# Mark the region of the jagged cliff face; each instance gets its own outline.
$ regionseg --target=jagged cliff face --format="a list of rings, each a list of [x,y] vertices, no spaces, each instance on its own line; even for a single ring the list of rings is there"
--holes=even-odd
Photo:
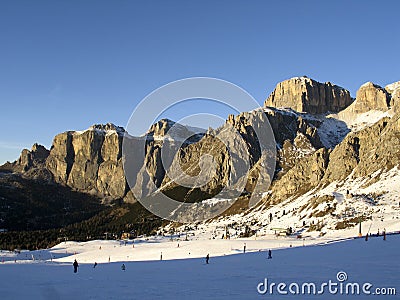
[[[53,174],[55,182],[60,183],[66,183],[74,161],[74,150],[72,144],[72,138],[73,132],[66,132],[57,135],[53,141],[51,155],[47,158],[46,162],[46,166],[49,171]]]
[[[290,108],[298,112],[307,112],[315,114],[330,112],[338,112],[351,104],[352,100],[350,92],[338,86],[334,85],[329,82],[321,83],[306,77],[296,77],[279,83],[265,102],[265,106],[274,107],[285,107]]]
[[[398,112],[398,110],[400,99],[400,83],[398,82],[388,85],[384,88],[378,85],[371,82],[367,82],[361,86],[358,90],[356,95],[356,99],[347,109],[342,112],[343,115],[349,115],[360,114],[365,113],[372,110],[383,111],[387,111],[392,108],[394,112]]]
[[[34,144],[31,149],[30,151],[26,149],[23,150],[19,158],[16,163],[16,170],[22,172],[28,171],[28,170],[41,164],[44,163],[49,154],[49,151],[44,147],[42,145]]]
[[[114,199],[123,198],[126,194],[126,187],[125,178],[122,166],[122,159],[121,148],[124,131],[122,128],[109,124],[104,125],[95,125],[85,131],[81,132],[68,131],[58,135],[54,138],[52,147],[46,161],[46,167],[52,174],[55,182],[66,185],[80,191],[91,193],[103,197],[110,197]]]
[[[386,90],[379,86],[370,82],[366,82],[368,83],[363,84],[357,92],[356,100],[350,108],[348,109],[355,113],[363,113],[368,111],[372,109],[385,111],[385,110],[389,109],[390,105],[390,94]]]
[[[185,142],[178,152],[174,141],[161,139],[175,123],[169,120],[161,120],[152,126],[145,137],[137,138],[130,137],[134,147],[140,147],[142,141],[146,138],[144,160],[138,163],[133,171],[136,180],[130,186],[136,190],[137,195],[145,196],[154,192],[154,185],[170,195],[175,195],[176,200],[195,201],[195,199],[206,199],[218,193],[233,178],[239,175],[233,166],[245,164],[242,159],[249,159],[251,171],[245,187],[246,192],[253,192],[259,174],[261,151],[256,134],[249,122],[252,118],[254,113],[245,112],[237,116],[230,116],[224,126],[211,134],[202,135],[185,132],[189,129],[179,125],[175,127],[185,136],[195,136]],[[67,131],[55,137],[50,151],[46,152],[38,166],[32,164],[25,166],[22,162],[26,156],[35,156],[25,149],[14,170],[26,172],[30,169],[40,169],[48,171],[54,181],[59,184],[66,185],[76,190],[112,199],[118,199],[122,198],[128,201],[135,201],[126,182],[122,160],[122,141],[124,137],[124,130],[111,124],[105,125],[96,125],[82,132]],[[258,113],[267,116],[279,145],[286,145],[278,153],[278,166],[286,171],[294,165],[296,159],[313,150],[322,146],[315,125],[319,122],[306,120],[299,116],[291,113],[270,109]],[[201,169],[206,169],[201,160],[205,155],[210,155],[216,167],[216,171],[213,177],[204,185],[198,188],[184,189],[170,179],[166,174],[161,158],[161,147],[169,149],[178,153],[177,160],[184,171],[191,176],[198,176]],[[236,150],[236,155],[232,158],[225,145],[216,135],[226,141],[228,146]],[[223,128],[232,126],[240,135],[232,135]]]
[[[144,137],[129,137],[129,141],[134,147],[146,145],[136,151],[143,151],[143,161],[139,161],[128,171],[134,175],[134,181],[131,187],[142,196],[150,195],[157,189],[177,200],[191,202],[209,198],[220,192],[236,173],[234,165],[242,163],[240,158],[247,157],[250,163],[250,171],[244,191],[252,193],[263,165],[260,159],[262,153],[255,133],[248,121],[257,113],[265,114],[269,121],[275,137],[277,148],[275,175],[269,192],[264,201],[269,205],[275,205],[294,197],[298,197],[314,189],[320,189],[330,184],[351,177],[367,177],[380,170],[388,170],[400,164],[400,126],[398,107],[400,94],[399,83],[388,85],[384,89],[372,83],[364,84],[357,93],[357,100],[353,103],[348,91],[328,83],[323,84],[307,78],[295,78],[280,83],[267,100],[265,105],[277,107],[285,106],[292,109],[281,109],[268,107],[256,112],[245,112],[236,116],[229,116],[224,126],[204,134],[195,134],[185,127],[177,124],[177,132],[186,137],[193,135],[178,150],[174,140],[163,138],[175,123],[169,120],[161,120],[153,125]],[[123,166],[122,145],[125,132],[123,128],[110,124],[93,126],[82,132],[68,131],[55,137],[50,151],[36,144],[31,151],[24,150],[18,160],[8,167],[29,177],[42,178],[108,199],[122,199],[132,203],[135,199],[127,184]],[[197,176],[205,167],[202,158],[206,154],[210,156],[216,166],[215,173],[206,184],[192,188],[184,188],[169,178],[161,159],[161,148],[176,152],[176,159],[183,171],[191,176]],[[344,121],[325,115],[313,115],[331,111],[338,111],[350,106],[343,111],[356,115],[372,110],[391,111],[390,115],[363,129],[351,132]],[[219,133],[238,151],[238,156],[232,158],[224,144],[214,136]],[[224,135],[223,131],[228,125],[238,131],[238,136]]]

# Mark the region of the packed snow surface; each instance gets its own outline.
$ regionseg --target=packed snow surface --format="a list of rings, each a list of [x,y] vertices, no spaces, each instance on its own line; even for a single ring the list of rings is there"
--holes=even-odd
[[[115,241],[93,241],[85,243],[68,242],[57,245],[52,249],[14,254],[3,251],[2,256],[5,261],[0,264],[0,294],[3,299],[264,299],[283,299],[287,297],[294,299],[388,299],[399,299],[398,292],[400,288],[400,279],[398,275],[400,264],[398,252],[400,241],[400,235],[388,235],[384,241],[382,236],[372,237],[366,242],[364,238],[347,240],[339,242],[327,242],[321,239],[319,246],[304,246],[289,238],[274,238],[262,241],[252,240],[213,240],[198,242],[192,240],[181,242],[178,249],[176,240],[172,242],[165,238],[138,239],[133,249],[131,240],[126,244]],[[336,293],[332,294],[325,288],[320,295],[299,294],[295,295],[283,295],[278,293],[276,289],[268,289],[265,294],[260,294],[257,288],[264,293],[265,287],[261,284],[268,280],[268,286],[272,283],[296,284],[300,286],[304,283],[315,283],[319,292],[322,283],[332,281],[339,284],[337,277],[345,274],[347,278],[345,282],[362,284],[371,282],[370,295],[357,295]],[[293,247],[272,251],[272,259],[267,259],[267,251],[258,251],[262,247],[280,247],[292,243]],[[376,296],[377,288],[385,288],[385,292],[396,290],[397,295]],[[79,261],[78,273],[73,273],[72,262],[75,258]],[[214,255],[223,252],[238,254],[215,257]],[[210,263],[206,264],[203,257],[210,252]],[[242,253],[244,241],[251,252]],[[204,256],[197,258],[176,260],[171,258],[187,258],[191,256]],[[97,266],[93,267],[93,261],[99,262]],[[121,267],[123,262],[126,267],[125,272]],[[159,256],[163,249],[163,261]],[[36,260],[29,259],[32,254]]]

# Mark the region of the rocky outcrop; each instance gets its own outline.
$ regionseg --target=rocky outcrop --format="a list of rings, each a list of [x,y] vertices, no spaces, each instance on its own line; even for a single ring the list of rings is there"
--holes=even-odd
[[[21,154],[19,158],[15,163],[16,170],[23,172],[24,171],[28,171],[28,170],[41,164],[45,161],[49,154],[49,150],[48,150],[43,146],[36,143],[32,146],[31,150],[26,149],[22,150]]]
[[[290,197],[299,196],[318,186],[323,178],[329,163],[329,150],[322,148],[313,153],[298,160],[296,164],[282,176],[273,182],[271,189],[271,196],[266,199],[270,204],[275,204],[286,200]]]
[[[305,118],[301,114],[291,111],[282,111],[278,109],[264,109],[273,131],[278,148],[277,155],[277,168],[281,175],[294,166],[300,158],[306,155],[312,154],[314,151],[323,147],[320,137],[318,133],[318,129],[321,125],[320,120]]]
[[[352,103],[352,99],[348,91],[338,86],[334,85],[329,82],[321,83],[306,77],[296,77],[284,81],[278,84],[275,89],[267,99],[265,102],[265,106],[270,107],[287,107],[299,112],[306,112],[314,114],[319,114],[329,112],[338,112],[348,106]]]
[[[45,162],[49,155],[49,151],[43,146],[35,143],[30,150],[26,149],[23,149],[20,156],[17,160],[12,163],[8,162],[1,166],[0,167],[0,172],[13,172],[20,173],[24,178],[29,179],[33,179],[39,181],[43,183],[49,183],[53,182],[53,176],[51,172],[45,168]]]
[[[349,111],[353,113],[363,113],[372,110],[378,110],[385,111],[390,108],[390,94],[384,89],[378,85],[371,82],[367,82],[361,86],[357,92],[355,102],[349,107]]]
[[[383,88],[380,86],[371,82],[367,82],[361,86],[357,92],[356,99],[348,108],[342,111],[338,114],[341,119],[349,121],[356,119],[359,114],[366,113],[373,110],[385,112],[391,110],[392,114],[398,113],[400,110],[400,82],[396,82],[388,85]]]
[[[22,150],[20,156],[16,161],[12,162],[6,162],[4,165],[0,166],[0,172],[11,172],[24,173],[28,171],[33,168],[38,168],[42,166],[46,160],[49,154],[49,150],[48,150],[43,146],[36,143],[32,146],[31,150],[25,149]]]
[[[289,139],[292,143],[299,133],[304,134],[309,140],[313,147],[318,148],[322,147],[322,143],[318,134],[317,129],[322,123],[316,119],[306,119],[300,114],[294,112],[288,111],[284,111],[277,109],[265,109],[264,111],[267,116],[271,126],[274,133],[275,139],[278,145],[282,146],[285,141]]]
[[[400,112],[400,81],[393,83],[386,86],[385,85],[385,89],[390,95],[390,106],[393,107],[394,112],[396,113]]]
[[[22,173],[26,176],[32,178],[38,178],[43,177],[56,183],[68,186],[75,190],[93,194],[100,197],[108,197],[112,199],[119,199],[124,197],[127,193],[126,183],[122,163],[122,142],[124,129],[111,124],[104,125],[95,125],[84,131],[68,131],[57,135],[54,139],[50,151],[39,145],[35,144],[31,151],[23,150],[19,159],[13,163],[12,171]]]

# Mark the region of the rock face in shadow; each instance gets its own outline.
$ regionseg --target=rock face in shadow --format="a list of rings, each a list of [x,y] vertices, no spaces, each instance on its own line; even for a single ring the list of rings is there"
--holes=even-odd
[[[44,163],[49,154],[49,150],[48,150],[43,146],[36,143],[32,146],[32,147],[30,151],[28,149],[24,149],[15,164],[16,168],[16,170],[22,172],[27,171],[32,168]]]
[[[353,100],[350,95],[350,92],[336,85],[331,84],[330,82],[322,83],[306,77],[295,77],[279,83],[270,95],[265,102],[265,106],[270,107],[283,107],[290,108],[298,112],[306,112],[314,114],[319,114],[329,112],[338,112],[351,104]]]
[[[62,133],[55,136],[51,149],[51,155],[47,158],[46,163],[46,168],[53,174],[55,182],[58,183],[66,184],[74,161],[74,151],[72,143],[73,131],[68,131],[63,133]]]

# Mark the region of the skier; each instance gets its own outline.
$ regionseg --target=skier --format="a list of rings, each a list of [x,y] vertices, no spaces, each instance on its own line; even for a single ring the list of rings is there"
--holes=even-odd
[[[386,241],[386,231],[384,228],[383,235],[383,240]]]
[[[206,259],[206,264],[209,264],[209,254],[207,254]]]
[[[77,273],[78,267],[79,266],[77,261],[75,258],[73,265],[74,269],[74,273]]]
[[[268,259],[272,259],[272,253],[271,248],[268,252]]]
[[[246,243],[244,243],[243,253],[246,253]]]
[[[97,262],[95,262],[93,268],[96,268],[97,264]]]
[[[124,264],[122,264],[121,269],[123,271],[125,271],[126,268]]]

